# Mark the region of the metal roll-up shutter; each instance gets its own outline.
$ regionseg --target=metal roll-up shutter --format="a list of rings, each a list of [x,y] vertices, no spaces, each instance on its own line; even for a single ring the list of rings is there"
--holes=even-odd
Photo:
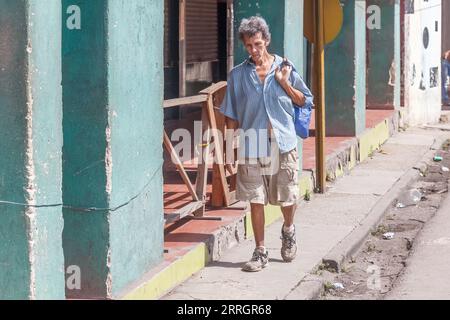
[[[209,61],[214,61],[218,60],[218,25],[217,0],[187,0],[186,5],[186,62],[189,63]]]

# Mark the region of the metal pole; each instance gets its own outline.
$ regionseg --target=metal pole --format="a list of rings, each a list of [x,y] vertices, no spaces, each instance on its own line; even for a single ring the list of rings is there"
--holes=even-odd
[[[315,79],[315,97],[316,102],[315,111],[316,134],[315,138],[316,146],[316,156],[317,192],[324,193],[326,189],[326,174],[325,141],[325,100],[324,61],[324,0],[318,0],[314,1],[315,43],[314,51]]]

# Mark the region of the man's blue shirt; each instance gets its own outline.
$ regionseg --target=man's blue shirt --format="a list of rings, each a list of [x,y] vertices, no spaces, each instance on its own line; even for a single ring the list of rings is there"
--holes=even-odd
[[[270,156],[270,149],[268,137],[268,122],[272,125],[274,135],[281,153],[286,153],[297,147],[297,138],[294,123],[294,103],[275,78],[275,69],[282,63],[283,59],[275,54],[275,60],[263,84],[256,71],[256,66],[250,58],[234,68],[229,75],[226,95],[220,109],[221,113],[239,123],[239,128],[243,130],[247,137],[253,137],[256,132],[256,140],[246,139],[241,135],[241,143],[245,141],[243,145],[245,152],[239,155],[246,158],[257,158]],[[305,96],[307,105],[313,106],[313,97],[310,91],[294,67],[291,74],[290,79],[292,86],[302,92]]]

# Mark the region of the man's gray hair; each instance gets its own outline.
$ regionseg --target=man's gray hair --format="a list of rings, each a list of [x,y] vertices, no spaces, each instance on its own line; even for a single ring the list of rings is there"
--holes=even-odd
[[[239,29],[239,36],[242,41],[244,40],[244,36],[250,37],[254,36],[261,31],[262,37],[265,41],[270,42],[271,36],[267,22],[261,17],[253,16],[247,19],[245,17],[241,22]]]

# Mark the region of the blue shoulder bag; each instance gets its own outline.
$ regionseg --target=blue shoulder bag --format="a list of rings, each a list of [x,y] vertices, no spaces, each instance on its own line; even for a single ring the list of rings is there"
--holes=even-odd
[[[302,107],[301,107],[294,105],[294,123],[297,136],[298,136],[303,139],[307,139],[309,136],[309,132],[310,124],[311,120],[312,108],[311,104],[307,103]]]
[[[308,100],[303,107],[298,106],[294,104],[294,124],[297,136],[303,139],[307,139],[309,136],[309,131],[311,119],[312,109],[312,105]],[[285,60],[281,63],[280,68],[281,68],[285,65],[292,66],[292,71],[296,71],[294,67],[289,61]]]

